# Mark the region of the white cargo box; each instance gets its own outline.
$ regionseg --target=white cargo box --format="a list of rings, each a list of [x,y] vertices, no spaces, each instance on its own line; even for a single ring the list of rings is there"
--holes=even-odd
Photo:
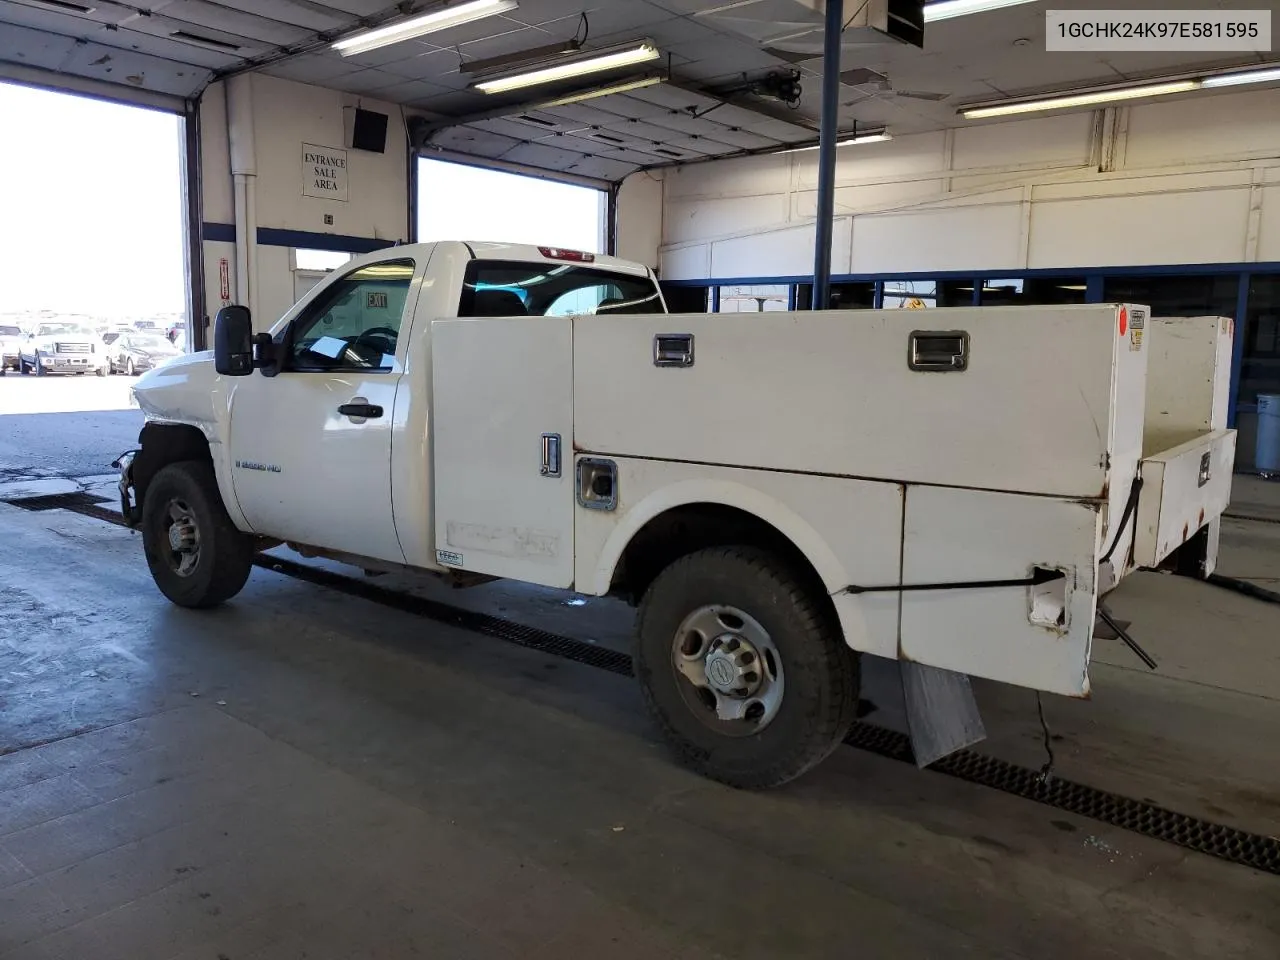
[[[1234,464],[1236,433],[1227,429],[1234,320],[1211,316],[1182,318],[1153,317],[1150,322],[1144,439],[1143,482],[1134,555],[1137,566],[1155,567],[1202,528],[1208,526],[1210,539],[1204,574],[1212,573],[1216,561],[1219,520],[1229,501]]]
[[[1140,341],[1146,307],[1093,306],[1017,307],[640,317],[622,315],[581,318],[575,329],[575,441],[584,450],[666,459],[1100,500],[1116,485],[1128,488],[1142,448],[1145,358]],[[654,365],[655,336],[673,352],[688,342],[689,364]]]
[[[735,508],[765,521],[804,553],[830,594],[848,644],[860,650],[1068,695],[1085,695],[1097,600],[1136,565],[1154,564],[1193,533],[1191,518],[1208,523],[1221,512],[1235,434],[1216,425],[1224,370],[1215,366],[1195,403],[1162,405],[1158,424],[1148,418],[1149,311],[1144,306],[1109,305],[707,315],[615,315],[437,320],[433,325],[433,433],[437,546],[441,562],[458,569],[604,594],[629,538],[664,511],[688,503]],[[574,483],[582,465],[601,462],[616,471],[608,505],[589,503]],[[1182,350],[1172,346],[1156,375],[1177,378]],[[1200,483],[1204,453],[1210,453],[1210,480]],[[533,470],[541,444],[544,473]],[[556,469],[544,470],[552,447]]]

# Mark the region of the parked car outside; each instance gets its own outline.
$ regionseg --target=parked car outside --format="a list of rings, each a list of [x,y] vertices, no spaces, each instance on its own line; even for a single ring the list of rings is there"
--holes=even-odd
[[[0,325],[0,376],[4,376],[9,369],[17,370],[19,366],[19,360],[22,338],[22,332],[19,326],[12,325]]]
[[[105,376],[109,367],[105,344],[95,331],[85,324],[71,321],[45,321],[35,325],[30,334],[22,341],[19,352],[19,371],[24,374],[34,372],[40,376],[50,373],[68,373],[83,374],[92,372],[99,376]]]
[[[109,368],[111,373],[122,372],[131,376],[151,369],[174,357],[181,356],[182,352],[161,333],[149,331],[123,332],[115,337],[109,348]]]

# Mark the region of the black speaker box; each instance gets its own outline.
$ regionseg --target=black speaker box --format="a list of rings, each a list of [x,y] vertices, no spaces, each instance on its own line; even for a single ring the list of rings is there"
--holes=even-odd
[[[352,132],[352,148],[377,153],[385,152],[388,123],[388,114],[356,108]]]

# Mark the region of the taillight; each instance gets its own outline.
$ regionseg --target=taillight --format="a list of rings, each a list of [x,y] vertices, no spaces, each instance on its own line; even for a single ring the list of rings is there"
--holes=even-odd
[[[549,259],[573,262],[588,263],[594,262],[596,255],[586,252],[550,247],[538,247],[540,254]]]

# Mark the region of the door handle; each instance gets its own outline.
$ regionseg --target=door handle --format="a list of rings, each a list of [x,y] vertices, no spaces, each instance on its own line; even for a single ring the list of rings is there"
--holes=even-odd
[[[350,402],[339,406],[336,411],[341,415],[349,417],[355,422],[363,422],[368,419],[376,419],[382,417],[384,412],[381,406],[369,403],[362,398],[356,397]]]

